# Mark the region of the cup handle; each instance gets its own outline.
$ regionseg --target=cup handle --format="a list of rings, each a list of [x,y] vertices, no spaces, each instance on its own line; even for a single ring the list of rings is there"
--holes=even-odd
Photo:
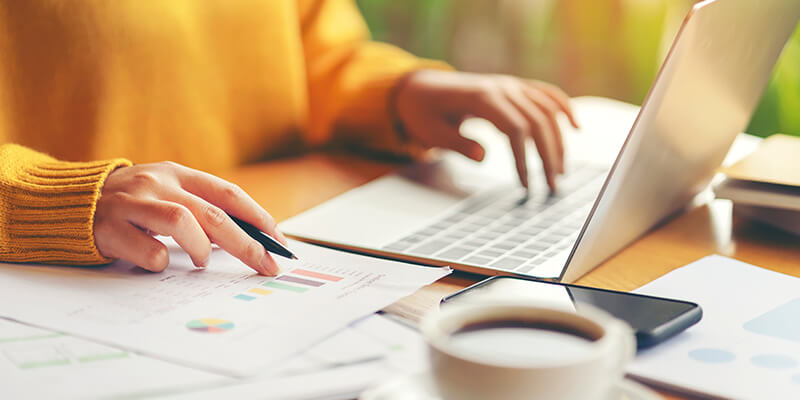
[[[612,344],[613,356],[609,358],[610,363],[609,367],[618,372],[620,377],[624,376],[626,364],[634,358],[636,350],[636,346],[635,337],[632,331],[628,326],[615,322],[613,325],[613,329],[616,339]]]

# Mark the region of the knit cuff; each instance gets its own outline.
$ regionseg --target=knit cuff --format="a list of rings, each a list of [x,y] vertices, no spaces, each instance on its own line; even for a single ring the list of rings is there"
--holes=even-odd
[[[123,159],[87,162],[63,162],[20,146],[7,145],[0,147],[0,195],[2,201],[0,212],[0,258],[5,261],[16,262],[37,262],[80,265],[106,264],[112,260],[101,255],[96,247],[93,232],[95,208],[102,186],[110,173],[117,168],[131,165],[130,161]]]

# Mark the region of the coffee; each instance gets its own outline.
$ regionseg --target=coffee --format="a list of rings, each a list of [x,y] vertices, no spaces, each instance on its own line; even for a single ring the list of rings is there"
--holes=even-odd
[[[591,353],[593,340],[585,335],[547,325],[516,322],[511,321],[468,327],[457,332],[449,338],[449,348],[454,352],[468,359],[478,360],[500,366],[525,368],[546,365],[571,364],[584,358]]]

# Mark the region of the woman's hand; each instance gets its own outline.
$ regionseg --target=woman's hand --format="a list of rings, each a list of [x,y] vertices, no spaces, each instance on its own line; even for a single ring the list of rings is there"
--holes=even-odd
[[[578,127],[570,107],[568,96],[557,87],[543,82],[524,80],[509,76],[476,74],[428,70],[413,72],[399,85],[395,99],[396,113],[403,124],[409,137],[425,145],[451,149],[477,161],[483,160],[485,150],[476,142],[460,135],[459,126],[464,119],[472,116],[487,119],[508,136],[516,163],[516,168],[522,185],[528,188],[528,174],[525,156],[525,142],[529,137],[535,142],[539,155],[543,161],[544,170],[549,187],[555,191],[555,176],[564,172],[563,159],[564,153],[561,132],[555,118],[559,113],[564,112],[574,127]]]
[[[238,186],[211,175],[170,162],[122,167],[111,173],[104,184],[95,212],[94,231],[96,245],[102,256],[128,260],[150,271],[163,271],[169,263],[168,251],[165,245],[151,236],[156,234],[170,236],[187,252],[197,267],[207,266],[211,251],[211,242],[215,243],[262,275],[276,275],[280,269],[261,244],[250,237],[233,222],[226,212],[249,222],[286,245],[286,238],[277,230],[275,220]]]

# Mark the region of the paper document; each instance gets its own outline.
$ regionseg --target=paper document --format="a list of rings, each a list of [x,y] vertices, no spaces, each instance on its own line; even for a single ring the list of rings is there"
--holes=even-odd
[[[182,391],[197,387],[199,384],[216,385],[234,381],[230,378],[192,369],[135,354],[124,350],[6,320],[0,319],[0,385],[3,399],[87,398],[103,398],[160,393],[165,390]]]
[[[308,398],[318,394],[339,394],[354,397],[367,387],[391,376],[427,369],[425,342],[418,333],[381,315],[373,314],[354,323],[282,364],[274,373],[247,379],[237,379],[180,366],[112,347],[7,320],[0,319],[0,383],[4,397],[16,399],[37,398],[109,399],[114,398],[217,398],[244,393],[246,398]],[[307,382],[314,382],[313,389],[308,386]]]
[[[355,255],[297,242],[290,243],[301,261],[293,261],[277,258],[283,272],[277,277],[258,276],[226,252],[215,248],[207,270],[195,270],[188,256],[170,240],[165,240],[170,250],[170,267],[162,273],[148,273],[126,262],[118,262],[104,268],[82,268],[0,264],[0,287],[13,289],[0,291],[0,315],[43,327],[114,345],[168,361],[234,376],[251,376],[281,367],[280,361],[307,348],[353,321],[378,310],[448,274],[450,268],[431,268]]]
[[[721,256],[709,256],[672,272],[637,290],[638,293],[683,299],[700,304],[704,312],[702,320],[679,335],[657,346],[640,352],[628,369],[629,373],[646,380],[693,392],[727,398],[748,399],[800,399],[800,279],[774,272]]]
[[[265,399],[346,399],[357,398],[362,391],[383,381],[399,376],[421,372],[428,368],[426,343],[418,332],[380,315],[374,315],[358,322],[290,361],[281,373],[275,376],[241,380],[214,388],[173,394],[157,398],[161,400],[244,399],[256,398]],[[296,370],[297,365],[305,365],[304,371]],[[365,361],[358,362],[359,357]]]

